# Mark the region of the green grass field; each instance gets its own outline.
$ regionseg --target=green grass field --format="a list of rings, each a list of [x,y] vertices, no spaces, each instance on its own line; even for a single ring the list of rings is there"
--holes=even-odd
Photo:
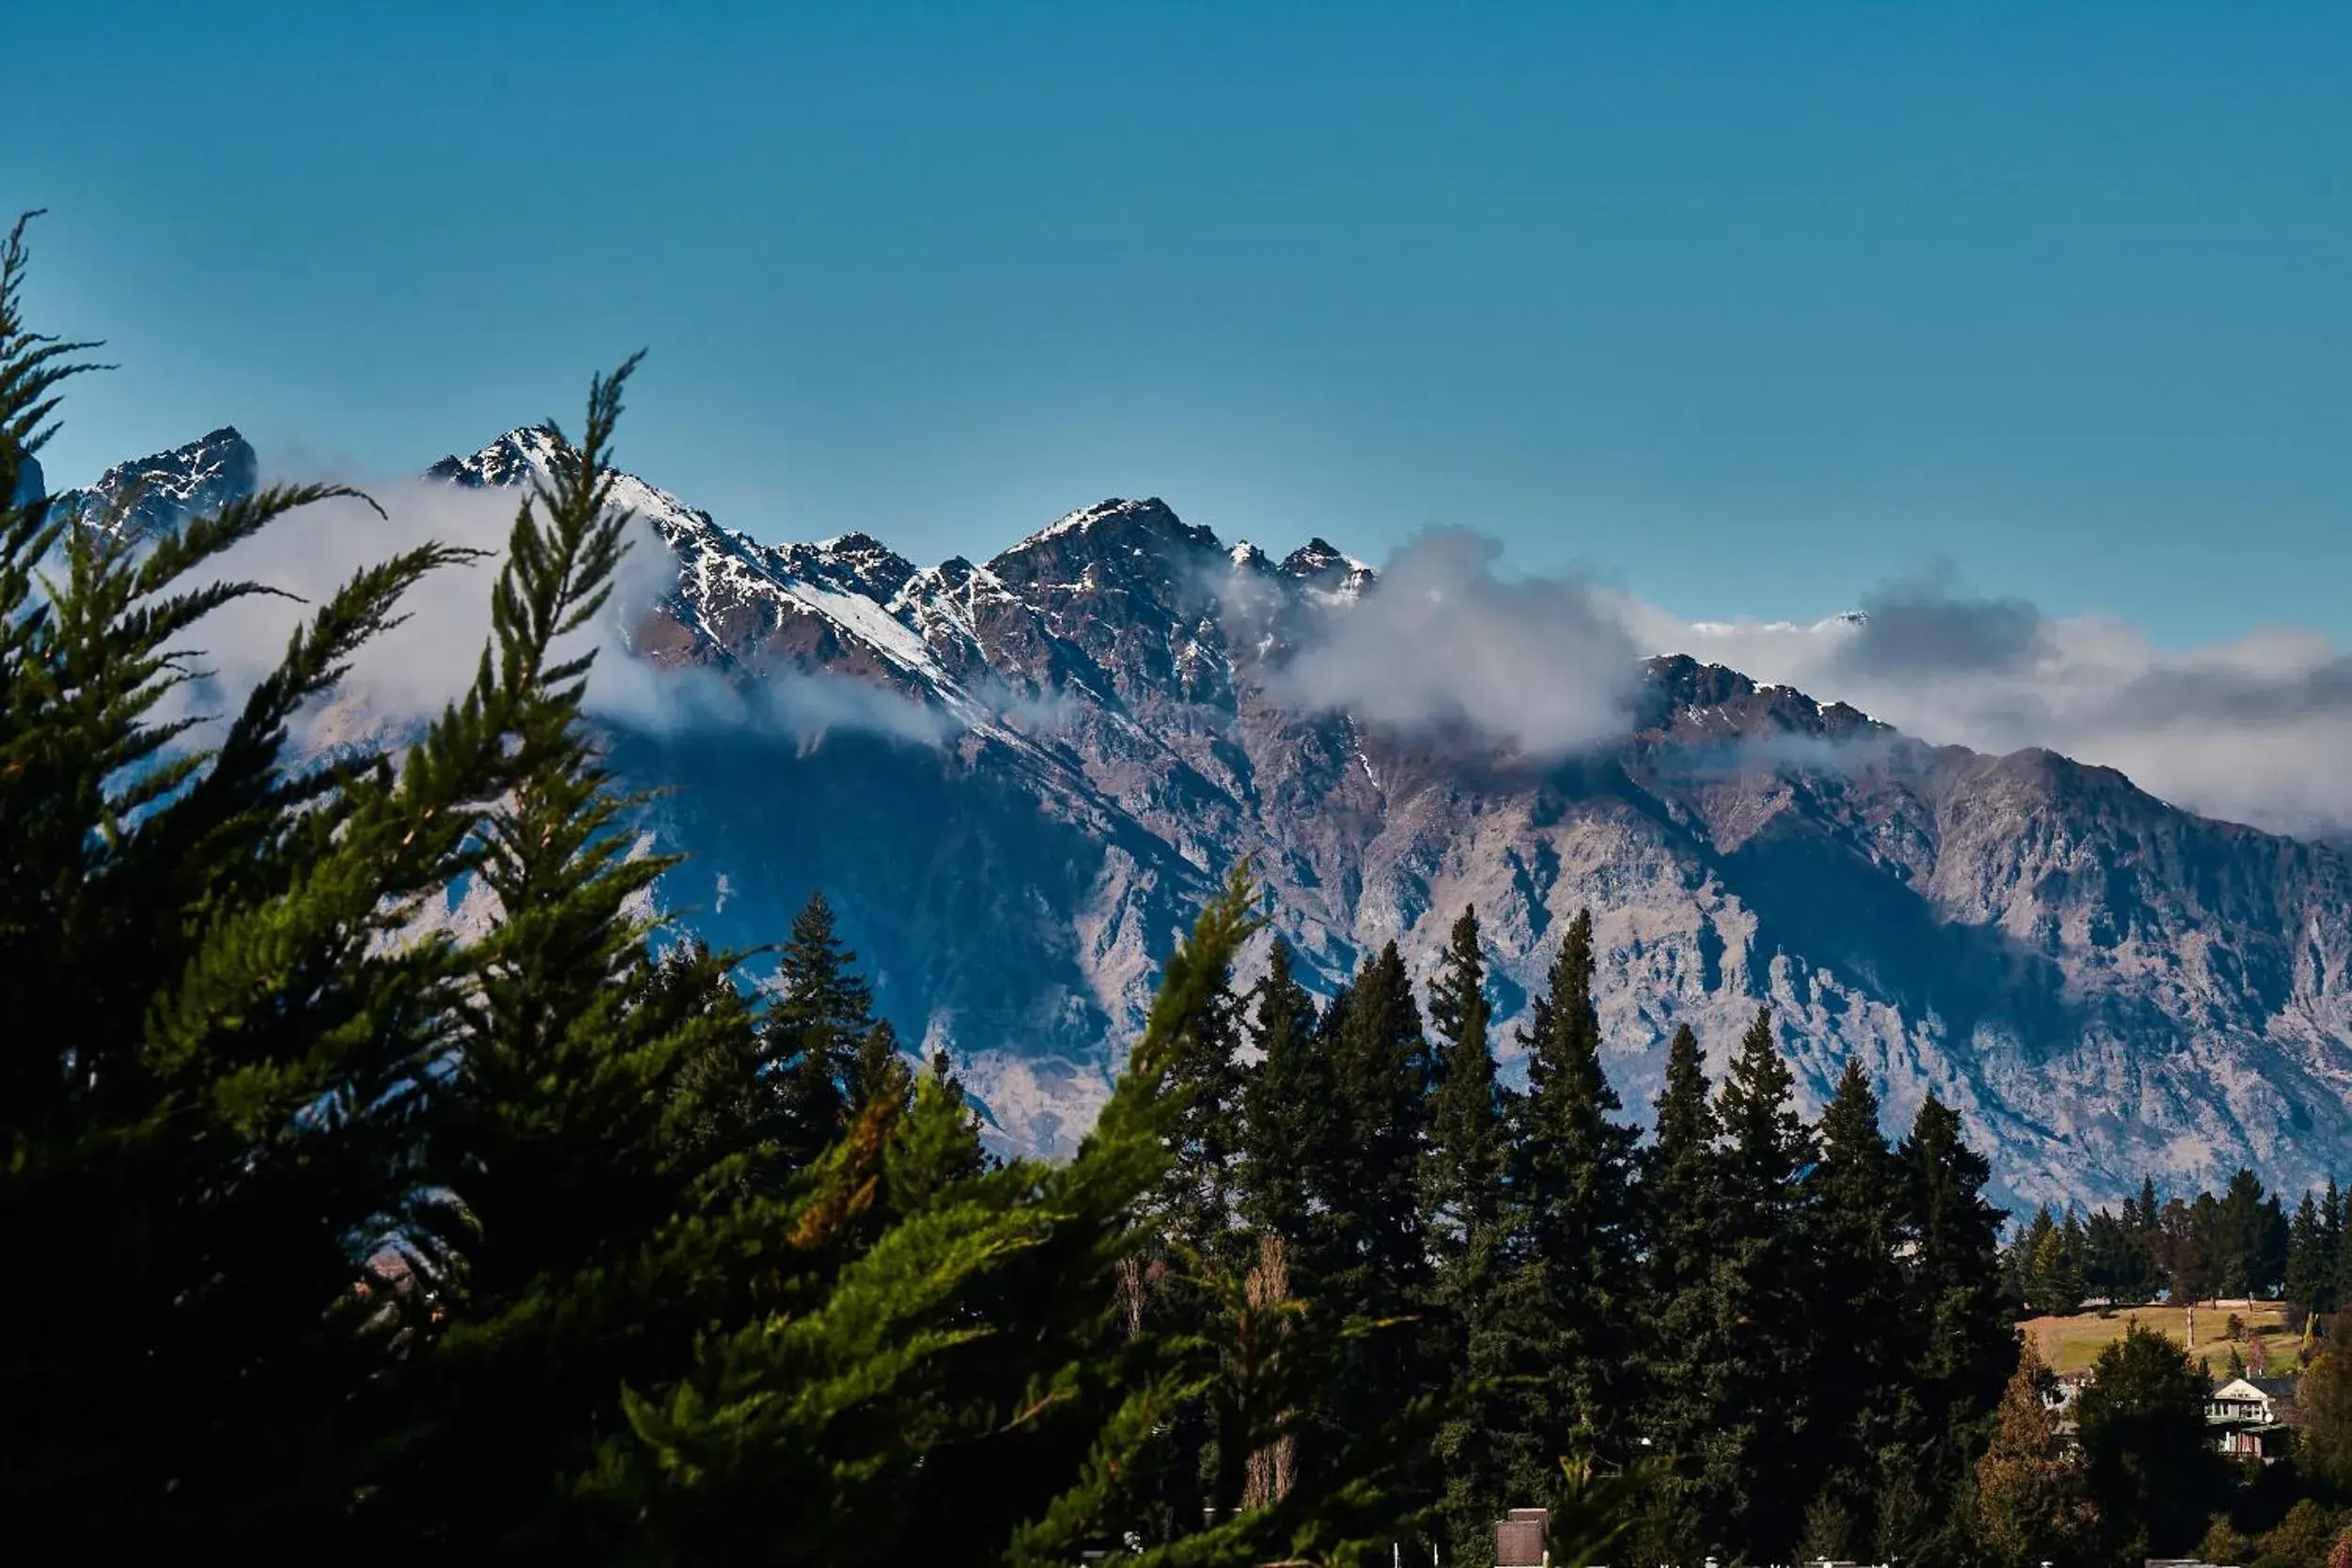
[[[2188,1308],[2155,1305],[2115,1309],[2110,1317],[2088,1312],[2066,1317],[2040,1317],[2028,1320],[2019,1326],[2032,1337],[2044,1358],[2059,1374],[2087,1370],[2106,1343],[2121,1338],[2132,1319],[2187,1343]],[[2217,1374],[2226,1369],[2231,1346],[2225,1335],[2228,1319],[2235,1313],[2247,1325],[2247,1339],[2238,1347],[2250,1370],[2284,1372],[2294,1367],[2299,1341],[2285,1326],[2283,1307],[2278,1302],[2256,1301],[2251,1309],[2236,1303],[2200,1303],[2194,1310],[2196,1343],[2188,1347]]]

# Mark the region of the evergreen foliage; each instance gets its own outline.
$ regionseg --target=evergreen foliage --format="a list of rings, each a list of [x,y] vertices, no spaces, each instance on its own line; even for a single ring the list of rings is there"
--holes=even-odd
[[[1475,910],[1467,908],[1453,927],[1442,966],[1427,986],[1438,1083],[1433,1101],[1424,1222],[1436,1261],[1430,1303],[1446,1379],[1460,1394],[1438,1436],[1432,1457],[1443,1474],[1442,1514],[1447,1557],[1468,1561],[1491,1545],[1491,1526],[1517,1499],[1541,1496],[1554,1457],[1528,1420],[1528,1390],[1540,1369],[1530,1355],[1540,1304],[1526,1298],[1531,1280],[1519,1262],[1518,1199],[1508,1181],[1509,1106],[1500,1086],[1488,1026],[1490,1017]]]
[[[1717,1189],[1721,1250],[1713,1278],[1713,1319],[1704,1333],[1714,1364],[1708,1430],[1701,1438],[1703,1513],[1724,1552],[1746,1541],[1787,1544],[1796,1538],[1813,1491],[1812,1458],[1824,1440],[1816,1372],[1820,1347],[1813,1309],[1815,1216],[1804,1180],[1816,1156],[1815,1139],[1795,1109],[1793,1079],[1777,1048],[1770,1011],[1760,1008],[1718,1093],[1715,1113],[1724,1138]]]
[[[602,611],[624,536],[608,454],[630,366],[593,384],[584,429],[522,500],[491,596],[491,634],[469,687],[399,752],[300,766],[288,727],[454,550],[428,546],[360,573],[304,618],[277,667],[210,725],[179,713],[195,671],[183,648],[207,615],[263,587],[212,579],[221,554],[328,489],[272,489],[141,545],[20,493],[75,350],[23,325],[22,225],[0,262],[0,1246],[45,1283],[8,1296],[0,1485],[19,1529],[104,1561],[202,1544],[248,1557],[1070,1562],[1084,1549],[1155,1533],[1141,1561],[1356,1560],[1418,1527],[1401,1467],[1425,1448],[1433,1408],[1415,1387],[1285,1486],[1245,1496],[1243,1459],[1281,1445],[1365,1335],[1358,1319],[1252,1278],[1178,1332],[1129,1313],[1134,1264],[1173,1240],[1160,1203],[1179,1160],[1215,1164],[1196,1087],[1222,1046],[1232,954],[1255,923],[1238,877],[1172,955],[1145,1033],[1092,1135],[1068,1165],[990,1164],[945,1063],[910,1076],[818,900],[790,933],[779,999],[766,1009],[737,982],[738,958],[663,935],[650,894],[666,860],[631,853],[633,797],[615,787],[581,718],[590,626]],[[1202,1512],[1165,1517],[1164,1432],[1192,1419],[1220,1453]],[[496,907],[487,932],[462,939],[418,916],[473,884]]]
[[[2210,1380],[2180,1344],[2136,1323],[2103,1349],[2077,1403],[2083,1455],[2094,1495],[2100,1502],[2106,1548],[2114,1559],[2127,1561],[2153,1556],[2176,1556],[2196,1544],[2220,1483],[2220,1459],[2211,1447],[2204,1418]]]
[[[2091,1498],[2165,1545],[2214,1477],[2181,1447],[2196,1377],[2132,1338],[2085,1397],[2085,1465],[2066,1464],[2007,1311],[1986,1165],[1932,1095],[1892,1150],[1870,1078],[1849,1062],[1815,1128],[1762,1011],[1712,1094],[1695,1033],[1677,1028],[1644,1148],[1604,1073],[1591,912],[1571,920],[1525,1027],[1526,1092],[1503,1085],[1476,911],[1461,912],[1422,1007],[1393,942],[1317,1006],[1283,943],[1246,999],[1233,972],[1260,919],[1243,870],[1170,952],[1145,1028],[1097,1125],[1067,1164],[992,1159],[944,1054],[916,1069],[818,893],[783,934],[772,985],[674,929],[655,900],[669,858],[635,852],[639,797],[617,785],[584,717],[590,644],[627,537],[610,453],[633,361],[592,383],[585,422],[521,500],[491,589],[491,631],[469,684],[398,749],[306,765],[288,734],[415,587],[465,552],[430,545],[360,573],[305,617],[275,670],[209,723],[186,716],[197,629],[262,584],[216,581],[223,553],[330,489],[273,489],[142,546],[18,494],[80,351],[23,324],[22,225],[0,262],[0,1246],[38,1283],[0,1306],[0,1493],[25,1531],[107,1561],[200,1542],[244,1556],[662,1562],[1130,1561],[1176,1565],[1473,1560],[1503,1509],[1550,1503],[1555,1558],[1784,1559],[1798,1547],[1954,1564],[2079,1539]],[[2348,1298],[2341,1195],[2284,1213],[2248,1173],[2222,1195],[2042,1221],[2015,1263],[2019,1297],[2045,1306],[2189,1281],[2289,1279],[2312,1312]],[[470,888],[494,908],[488,929],[460,938],[423,916]]]
[[[1544,1333],[1532,1351],[1542,1393],[1532,1417],[1554,1454],[1612,1468],[1627,1459],[1626,1400],[1634,1347],[1633,1130],[1610,1119],[1622,1107],[1600,1064],[1601,1033],[1593,993],[1593,921],[1582,909],[1572,920],[1549,972],[1546,990],[1534,999],[1527,1037],[1528,1090],[1517,1108],[1514,1174],[1524,1229],[1526,1289],[1538,1303]]]
[[[1901,1220],[1894,1157],[1881,1129],[1879,1102],[1859,1063],[1849,1059],[1819,1124],[1820,1158],[1805,1179],[1819,1239],[1818,1278],[1811,1292],[1820,1356],[1815,1379],[1815,1452],[1807,1456],[1822,1498],[1858,1523],[1868,1519],[1885,1469],[1902,1437],[1899,1417],[1909,1374],[1903,1332],[1909,1304],[1897,1251]]]
[[[820,889],[795,917],[779,954],[773,999],[761,1024],[761,1046],[775,1104],[776,1135],[795,1165],[810,1160],[842,1133],[853,1096],[861,1053],[874,1029],[871,990],[854,970],[855,955],[836,935],[834,913]]]
[[[1650,1388],[1646,1434],[1663,1461],[1642,1545],[1646,1560],[1702,1555],[1706,1545],[1690,1538],[1702,1495],[1702,1454],[1712,1419],[1714,1281],[1719,1253],[1720,1164],[1714,1152],[1718,1126],[1695,1034],[1683,1025],[1670,1042],[1664,1082],[1654,1107],[1654,1140],[1640,1155],[1639,1213],[1645,1244],[1640,1279],[1646,1306],[1643,1363]]]

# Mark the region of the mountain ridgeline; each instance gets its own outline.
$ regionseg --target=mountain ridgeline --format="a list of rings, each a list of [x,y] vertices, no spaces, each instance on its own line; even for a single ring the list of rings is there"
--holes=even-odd
[[[1993,1160],[1997,1196],[2059,1203],[2121,1197],[2148,1173],[2190,1184],[2246,1166],[2290,1191],[2352,1164],[2352,875],[2338,850],[2198,816],[2146,795],[2119,773],[2035,750],[1997,757],[1919,742],[1855,711],[1678,654],[1646,661],[1615,739],[1560,759],[1521,756],[1459,725],[1400,731],[1297,701],[1283,675],[1329,625],[1380,590],[1376,573],[1318,538],[1280,558],[1186,523],[1160,500],[1111,500],[1072,513],[989,560],[919,567],[868,535],[767,545],[626,475],[614,495],[646,520],[678,567],[665,593],[623,608],[636,657],[751,697],[742,722],[608,722],[615,765],[634,784],[677,786],[651,808],[656,837],[697,851],[662,888],[714,942],[764,941],[819,887],[873,968],[877,1009],[926,1049],[947,1048],[1004,1145],[1067,1154],[1093,1122],[1180,927],[1245,858],[1271,896],[1271,921],[1306,988],[1327,996],[1391,939],[1417,980],[1433,971],[1455,916],[1475,904],[1497,1002],[1496,1040],[1511,1041],[1576,909],[1592,908],[1604,1065],[1628,1108],[1656,1098],[1674,1029],[1692,1026],[1717,1076],[1761,1001],[1777,1016],[1801,1101],[1817,1108],[1855,1061],[1902,1127],[1930,1093],[1958,1110]],[[161,502],[211,505],[254,475],[251,449],[225,431],[109,474],[92,493],[138,480]],[[428,472],[459,486],[513,487],[548,469],[551,438],[528,427]],[[1571,669],[1523,672],[1529,683],[1604,678]],[[1266,960],[1263,939],[1243,958],[1245,980]]]

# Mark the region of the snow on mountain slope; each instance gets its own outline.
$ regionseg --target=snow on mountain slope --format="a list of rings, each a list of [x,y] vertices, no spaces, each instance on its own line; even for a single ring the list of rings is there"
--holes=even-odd
[[[92,487],[60,493],[56,504],[71,508],[85,523],[106,526],[135,538],[146,538],[174,527],[183,517],[211,511],[254,490],[257,480],[257,459],[254,449],[234,427],[222,427],[172,451],[120,464],[106,471]]]

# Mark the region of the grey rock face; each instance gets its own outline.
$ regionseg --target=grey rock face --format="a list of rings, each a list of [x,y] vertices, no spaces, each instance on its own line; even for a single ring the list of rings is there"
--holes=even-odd
[[[946,748],[844,737],[767,760],[659,758],[640,766],[709,797],[755,777],[770,806],[710,812],[681,834],[735,890],[724,918],[774,923],[819,882],[851,911],[900,1017],[963,1054],[1009,1141],[1067,1149],[1139,1020],[1157,959],[1225,869],[1247,854],[1274,897],[1274,924],[1326,989],[1391,938],[1425,967],[1462,905],[1480,908],[1505,1020],[1525,1007],[1576,908],[1596,910],[1612,1072],[1629,1105],[1645,1111],[1674,1025],[1691,1021],[1719,1067],[1757,1003],[1772,1004],[1805,1092],[1818,1102],[1850,1056],[1877,1079],[1898,1129],[1929,1090],[1962,1107],[2017,1199],[2097,1199],[2158,1179],[2212,1179],[2243,1161],[2289,1186],[2321,1178],[2352,1153],[2344,1096],[2352,1083],[2352,880],[2338,852],[2181,813],[2108,771],[2037,751],[1999,758],[1917,743],[1847,708],[1683,658],[1651,660],[1632,733],[1602,753],[1538,766],[1455,740],[1373,732],[1342,713],[1297,714],[1269,700],[1266,682],[1322,615],[1378,587],[1370,571],[1317,540],[1281,563],[1184,524],[1160,501],[1108,502],[1077,512],[988,562],[916,570],[864,538],[758,551],[758,580],[727,579],[719,621],[687,591],[668,614],[686,656],[752,674],[782,661],[873,679],[951,712],[989,690],[1050,706],[1050,722],[1027,730],[983,706]],[[763,846],[747,867],[729,846],[750,831]]]
[[[134,540],[148,540],[177,527],[186,517],[212,512],[230,502],[252,494],[257,482],[257,453],[234,427],[223,427],[178,449],[115,466],[89,488],[63,492],[58,504],[71,507],[85,524],[116,531]]]
[[[1577,908],[1595,910],[1610,1070],[1632,1112],[1645,1117],[1674,1027],[1691,1022],[1719,1070],[1759,1002],[1773,1006],[1802,1092],[1817,1104],[1851,1057],[1879,1083],[1895,1131],[1930,1090],[1961,1108],[2007,1195],[2022,1202],[2111,1199],[2139,1182],[2214,1181],[2242,1162],[2290,1189],[2352,1167],[2352,877],[2341,850],[2194,816],[2144,794],[2119,774],[2038,751],[1996,757],[1920,743],[1846,707],[1682,657],[1650,660],[1625,736],[1571,760],[1533,762],[1460,736],[1387,734],[1339,712],[1292,712],[1269,689],[1321,621],[1379,589],[1375,573],[1318,539],[1279,560],[1184,523],[1160,500],[1106,501],[1073,513],[989,560],[919,567],[866,536],[765,546],[638,480],[618,487],[676,557],[676,586],[631,626],[632,648],[651,663],[704,670],[752,692],[813,676],[839,676],[903,718],[615,734],[615,758],[631,782],[673,785],[652,826],[697,858],[665,880],[663,895],[717,942],[772,941],[812,887],[826,889],[902,1032],[953,1048],[1007,1144],[1056,1153],[1075,1147],[1141,1018],[1160,957],[1233,862],[1249,856],[1309,982],[1328,990],[1389,939],[1425,973],[1462,906],[1478,907],[1506,1043]],[[546,433],[526,428],[430,471],[458,484],[514,485],[547,461]]]

